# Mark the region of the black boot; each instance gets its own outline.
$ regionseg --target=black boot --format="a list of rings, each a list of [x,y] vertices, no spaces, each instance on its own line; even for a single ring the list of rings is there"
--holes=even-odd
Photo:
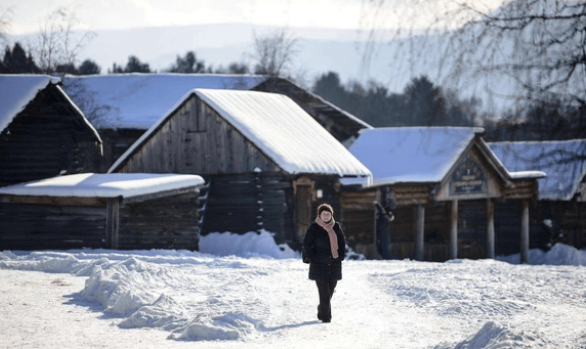
[[[329,304],[327,309],[320,313],[320,320],[322,320],[322,322],[327,323],[331,322],[331,307]]]

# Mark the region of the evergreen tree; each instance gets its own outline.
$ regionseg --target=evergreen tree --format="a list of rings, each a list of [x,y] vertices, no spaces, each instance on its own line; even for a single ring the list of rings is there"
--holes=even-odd
[[[341,107],[344,105],[347,100],[347,93],[342,85],[338,73],[329,71],[329,73],[323,74],[318,78],[314,84],[313,88],[313,92],[321,96],[332,103]]]
[[[112,69],[107,71],[109,74],[113,74],[124,73],[124,69],[123,67],[118,65],[115,63],[113,63]]]
[[[36,74],[40,73],[40,69],[36,65],[31,55],[26,53],[22,46],[17,42],[14,46],[12,50],[6,45],[3,61],[3,72],[9,74]]]
[[[114,63],[112,69],[107,72],[111,74],[122,73],[151,73],[150,66],[146,63],[142,63],[136,56],[132,55],[128,57],[128,61],[125,68]]]
[[[196,54],[192,51],[188,51],[184,57],[177,56],[175,64],[171,67],[170,72],[177,73],[205,73],[206,71],[204,61],[197,60]]]
[[[87,59],[83,61],[79,67],[79,75],[95,75],[100,74],[101,70],[101,68],[93,61],[89,59]]]
[[[228,67],[228,71],[226,71],[230,74],[243,75],[251,73],[249,68],[246,64],[242,63],[231,63]]]
[[[55,73],[63,74],[78,75],[78,71],[74,64],[72,63],[67,63],[65,64],[57,64],[55,67]]]
[[[454,92],[444,93],[440,87],[435,85],[425,76],[413,79],[405,88],[403,94],[392,93],[382,84],[372,81],[365,87],[358,82],[350,82],[346,87],[342,85],[338,74],[334,72],[329,72],[320,76],[313,85],[313,92],[345,110],[355,115],[374,127],[423,126],[473,126],[479,103],[478,99],[460,100]]]
[[[129,55],[128,61],[126,67],[124,71],[128,73],[134,73],[132,72],[143,73],[151,73],[150,69],[149,64],[140,62],[140,60],[135,56],[131,55],[130,57]]]
[[[403,115],[406,125],[415,126],[419,126],[446,125],[445,104],[441,89],[433,84],[425,75],[412,80],[404,89],[404,94],[406,102],[406,114]]]

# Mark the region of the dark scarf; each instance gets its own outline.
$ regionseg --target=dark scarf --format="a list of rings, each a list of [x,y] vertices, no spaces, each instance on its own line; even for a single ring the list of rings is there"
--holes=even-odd
[[[333,229],[335,222],[333,218],[328,222],[327,223],[325,222],[318,216],[315,221],[322,228],[327,231],[329,238],[332,255],[334,259],[338,258],[338,246],[337,237],[335,232]]]

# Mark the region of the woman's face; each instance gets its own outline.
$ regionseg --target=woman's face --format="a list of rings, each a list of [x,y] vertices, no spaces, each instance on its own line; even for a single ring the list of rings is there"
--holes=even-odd
[[[332,214],[328,211],[322,211],[320,215],[320,218],[325,222],[329,222],[331,220],[332,216]]]

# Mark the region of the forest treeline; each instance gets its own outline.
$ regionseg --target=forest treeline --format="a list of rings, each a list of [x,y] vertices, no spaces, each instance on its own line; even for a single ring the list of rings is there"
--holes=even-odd
[[[436,126],[483,126],[486,131],[484,138],[488,141],[519,140],[555,140],[579,138],[586,138],[586,125],[584,124],[586,108],[554,95],[515,107],[496,117],[483,111],[480,98],[462,98],[454,91],[435,84],[426,76],[415,77],[406,85],[401,93],[391,92],[381,83],[372,81],[364,85],[358,82],[342,83],[337,72],[326,72],[317,77],[310,88],[313,92],[375,127]],[[76,65],[72,63],[56,64],[47,69],[40,68],[30,52],[26,52],[20,43],[15,43],[12,47],[6,46],[0,61],[0,74],[12,74],[89,75],[102,73],[102,68],[91,59],[87,59]],[[193,74],[202,73],[227,74],[267,74],[265,67],[257,65],[251,69],[246,64],[234,62],[226,67],[214,67],[197,58],[195,51],[189,51],[183,56],[177,55],[176,59],[165,72]],[[134,55],[130,55],[126,64],[114,64],[106,73],[154,73],[148,63],[142,61]]]

